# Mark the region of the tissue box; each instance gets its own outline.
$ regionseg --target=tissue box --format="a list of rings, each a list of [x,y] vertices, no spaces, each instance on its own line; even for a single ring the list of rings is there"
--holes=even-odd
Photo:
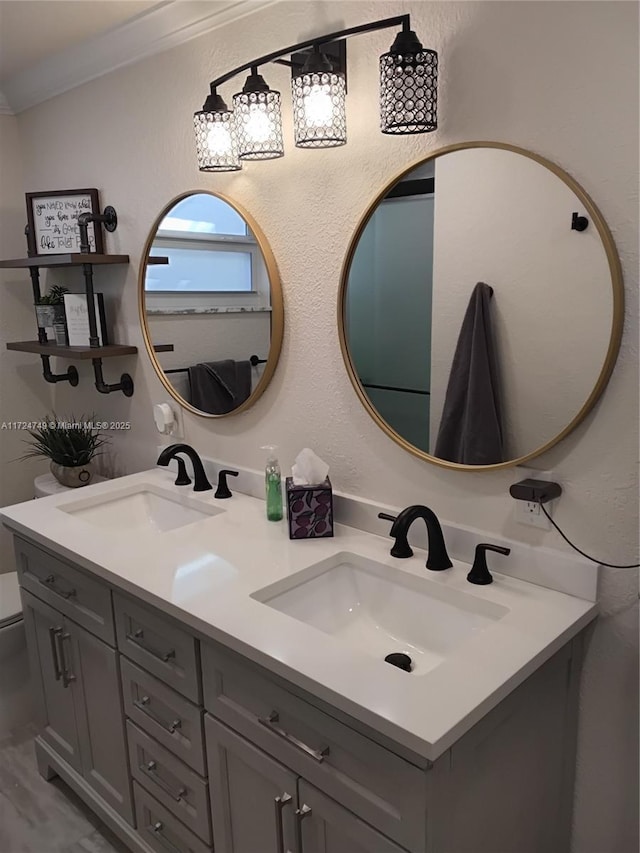
[[[301,539],[325,537],[333,537],[333,512],[332,489],[329,477],[322,483],[315,485],[294,485],[292,477],[286,477],[286,490],[289,537],[293,539]]]

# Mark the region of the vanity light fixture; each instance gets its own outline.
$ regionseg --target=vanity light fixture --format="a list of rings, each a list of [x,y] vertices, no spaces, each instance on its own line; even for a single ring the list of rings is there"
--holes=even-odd
[[[202,109],[194,114],[194,123],[198,163],[200,171],[235,171],[241,168],[238,156],[237,133],[233,112],[229,110],[225,102],[216,90],[216,86],[212,83],[210,87],[210,93],[205,102]]]
[[[304,65],[301,73],[292,77],[292,94],[295,146],[305,148],[335,147],[346,143],[346,79],[343,71],[335,71],[329,59],[320,49],[320,44],[315,44]]]
[[[429,132],[437,128],[437,83],[438,57],[435,51],[424,48],[414,32],[407,28],[398,33],[389,51],[380,57],[380,85],[381,131],[386,134],[411,134]]]
[[[241,161],[272,159],[283,156],[283,149],[280,93],[270,89],[258,71],[260,66],[272,62],[291,66],[295,146],[303,148],[323,148],[346,144],[346,38],[391,27],[402,27],[389,51],[380,57],[380,130],[387,134],[410,134],[431,132],[437,128],[437,91],[438,57],[435,51],[424,48],[411,28],[410,16],[405,14],[334,32],[299,43],[255,59],[219,77],[210,84],[211,92],[202,109],[194,114],[198,163],[201,171],[235,171],[243,167]],[[241,92],[233,96],[233,112],[229,109],[216,89],[249,68],[250,74]],[[304,64],[296,62],[303,50]],[[333,55],[337,46],[338,58]]]
[[[241,92],[233,96],[234,113],[238,139],[238,155],[241,160],[261,160],[278,158],[284,155],[282,130],[281,107],[281,96],[279,91],[271,90],[254,65]]]

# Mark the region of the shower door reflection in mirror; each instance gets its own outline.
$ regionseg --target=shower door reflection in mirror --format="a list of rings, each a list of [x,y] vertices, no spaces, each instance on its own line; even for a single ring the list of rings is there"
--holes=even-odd
[[[617,354],[622,327],[623,295],[619,261],[608,227],[587,194],[564,172],[539,156],[499,143],[469,143],[439,151],[391,183],[370,206],[354,236],[345,265],[341,287],[340,338],[346,365],[359,397],[380,426],[403,447],[422,458],[449,466],[509,465],[537,455],[568,433],[585,415],[605,387]],[[588,222],[584,231],[577,228],[574,214]]]
[[[223,197],[205,191],[183,195],[169,204],[160,214],[148,239],[140,281],[141,317],[149,352],[159,376],[172,395],[187,408],[201,415],[220,416],[246,409],[261,394],[275,369],[282,338],[283,316],[281,289],[274,260],[265,239],[247,213]]]

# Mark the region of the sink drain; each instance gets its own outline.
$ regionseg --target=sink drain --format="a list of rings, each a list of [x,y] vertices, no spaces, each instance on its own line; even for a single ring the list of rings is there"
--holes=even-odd
[[[407,672],[411,672],[412,668],[412,662],[410,656],[404,653],[391,653],[384,658],[385,662],[389,663]]]

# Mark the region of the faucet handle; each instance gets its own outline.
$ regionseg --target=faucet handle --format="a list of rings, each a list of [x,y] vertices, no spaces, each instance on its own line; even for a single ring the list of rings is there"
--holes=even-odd
[[[182,458],[178,456],[175,457],[178,467],[178,475],[174,483],[174,484],[179,486],[188,485],[192,482],[187,473],[186,466]]]
[[[393,557],[400,558],[408,558],[413,556],[413,551],[408,543],[406,533],[397,533],[395,529],[395,523],[398,517],[385,513],[379,513],[378,517],[384,520],[392,521],[394,524],[392,527],[390,534],[395,540],[394,544],[390,552]]]
[[[467,576],[467,580],[472,583],[480,585],[486,585],[493,582],[493,578],[488,569],[486,561],[486,551],[491,551],[505,555],[509,555],[511,549],[506,547],[499,546],[488,543],[481,543],[476,546],[474,560],[471,570]]]
[[[214,497],[218,499],[224,499],[232,497],[232,493],[228,486],[226,479],[227,476],[238,476],[238,471],[224,469],[219,471],[218,478],[218,485]]]

